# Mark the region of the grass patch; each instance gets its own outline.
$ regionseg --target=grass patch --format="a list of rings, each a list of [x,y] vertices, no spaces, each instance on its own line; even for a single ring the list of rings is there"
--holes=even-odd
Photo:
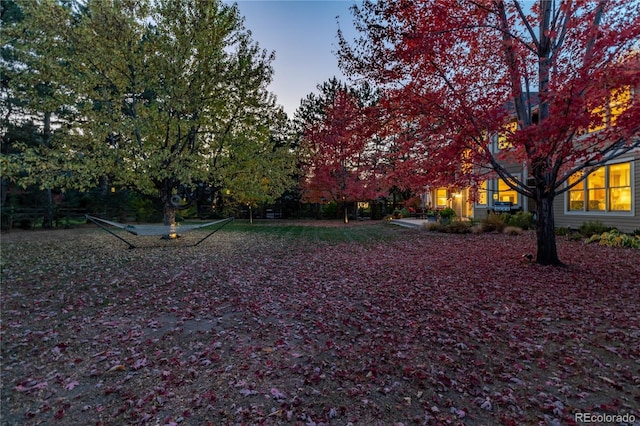
[[[384,222],[357,222],[346,224],[339,221],[256,221],[252,224],[245,220],[236,220],[223,229],[227,232],[234,232],[251,233],[259,235],[267,235],[284,239],[303,239],[315,241],[332,243],[355,242],[373,242],[393,240],[400,238],[407,233],[407,229],[394,226]]]

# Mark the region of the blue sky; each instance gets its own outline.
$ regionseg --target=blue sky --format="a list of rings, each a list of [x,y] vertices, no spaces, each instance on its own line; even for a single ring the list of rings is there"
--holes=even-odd
[[[317,1],[313,0],[236,0],[241,14],[245,17],[245,27],[252,31],[253,39],[259,43],[260,47],[269,51],[275,51],[276,58],[273,64],[275,74],[270,89],[278,98],[277,102],[282,106],[291,118],[301,101],[308,94],[316,91],[316,86],[334,76],[346,81],[344,75],[340,72],[335,54],[337,47],[337,32],[339,25],[348,39],[353,39],[355,32],[352,24],[353,20],[349,8],[355,1],[349,0]],[[224,1],[229,4],[235,1]]]

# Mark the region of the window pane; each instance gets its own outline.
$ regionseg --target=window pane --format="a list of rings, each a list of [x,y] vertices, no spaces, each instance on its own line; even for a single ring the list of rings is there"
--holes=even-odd
[[[573,189],[569,191],[569,204],[568,209],[572,211],[580,211],[584,210],[584,191],[581,187],[579,190]]]
[[[630,186],[625,188],[611,188],[611,198],[610,203],[612,211],[631,211],[631,190]]]
[[[589,200],[588,205],[588,210],[595,211],[604,211],[606,207],[605,201],[606,199],[606,189],[598,189],[596,190],[588,190],[588,197]]]
[[[507,138],[517,131],[518,126],[517,122],[511,122],[505,126],[505,132],[500,133],[498,136],[498,149],[502,150],[512,148],[513,144]]]
[[[592,109],[591,123],[588,129],[588,132],[595,132],[604,129],[606,126],[606,109],[601,106]]]
[[[609,166],[610,180],[610,187],[625,187],[630,186],[630,163],[621,163]]]
[[[605,171],[605,167],[601,167],[592,173],[587,177],[588,199],[587,210],[594,211],[602,211],[606,209]]]
[[[439,207],[446,207],[447,205],[447,189],[445,188],[438,188],[436,191],[436,206]]]
[[[587,179],[587,187],[590,189],[605,188],[605,168],[601,167],[589,175]]]
[[[478,199],[478,204],[487,205],[488,203],[487,181],[483,181],[485,182],[482,182],[479,188]]]
[[[511,202],[514,204],[518,204],[518,193],[510,188],[509,187],[504,180],[500,179],[498,181],[498,201],[503,202]]]
[[[610,207],[612,211],[631,211],[631,163],[621,163],[609,166],[609,171],[610,201]]]
[[[611,125],[615,125],[617,119],[624,111],[628,109],[630,104],[631,98],[631,88],[627,86],[613,91],[610,104],[610,121]]]
[[[584,186],[584,182],[576,184],[573,188],[569,190],[569,201],[568,210],[573,211],[584,211],[584,201],[585,197]],[[569,185],[574,183],[582,177],[583,173],[576,173],[569,178]]]

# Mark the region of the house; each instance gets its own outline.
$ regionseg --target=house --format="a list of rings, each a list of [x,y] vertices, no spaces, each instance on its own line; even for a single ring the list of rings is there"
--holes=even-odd
[[[556,197],[554,201],[554,214],[556,227],[567,227],[578,228],[585,222],[599,221],[606,226],[614,227],[623,232],[632,232],[640,228],[640,147],[605,164],[594,171],[572,188]],[[480,220],[492,212],[514,212],[522,210],[535,213],[535,202],[510,188],[504,180],[499,178],[492,178],[481,183],[476,194],[473,198],[469,188],[442,187],[429,189],[426,197],[435,209],[451,207],[463,218],[472,218]],[[616,117],[623,112],[614,101],[599,109],[605,121],[601,126],[588,129],[588,132],[597,132],[606,126],[615,125]],[[527,170],[520,164],[513,163],[506,166],[507,170],[514,176],[524,182],[528,181]],[[495,135],[491,148],[495,152],[507,148],[500,136]],[[640,91],[627,88],[628,93],[621,98],[628,100],[637,97]],[[570,186],[583,177],[579,174],[570,178],[566,185]]]
[[[557,227],[567,227],[578,228],[583,222],[600,221],[606,226],[614,227],[623,232],[631,232],[640,229],[640,148],[637,148],[607,163],[590,174],[575,186],[560,196],[554,207],[555,222]],[[603,118],[603,123],[589,129],[588,132],[596,132],[608,126],[614,126],[617,118],[624,110],[624,106],[632,99],[637,99],[640,91],[630,87],[622,90],[618,90],[616,96],[612,96],[608,104],[597,109]],[[569,186],[584,177],[581,173],[571,177],[568,183]]]

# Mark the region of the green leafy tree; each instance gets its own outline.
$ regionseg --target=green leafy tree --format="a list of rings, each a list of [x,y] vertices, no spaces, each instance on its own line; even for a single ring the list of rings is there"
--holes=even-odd
[[[23,9],[14,0],[2,0],[1,17],[3,30],[2,35],[1,64],[1,81],[3,95],[0,99],[3,113],[1,119],[2,135],[3,171],[2,182],[3,188],[7,183],[6,176],[28,173],[32,170],[38,170],[39,174],[48,177],[38,182],[33,182],[27,179],[22,182],[26,185],[38,183],[28,189],[41,193],[34,194],[40,205],[44,206],[43,228],[51,228],[53,223],[53,201],[52,190],[57,173],[57,161],[51,161],[46,165],[42,164],[39,153],[51,150],[56,143],[56,138],[67,126],[70,111],[65,108],[65,91],[60,89],[52,76],[51,60],[48,56],[42,33],[36,30],[32,31],[33,37],[29,42],[21,36],[26,21]],[[13,155],[20,156],[27,168],[19,167],[18,163],[5,161]]]
[[[45,46],[52,81],[67,98],[64,105],[76,113],[72,128],[47,152],[23,152],[21,168],[30,172],[21,182],[53,180],[34,171],[33,164],[39,162],[39,171],[53,162],[62,166],[54,182],[62,186],[91,188],[103,174],[109,176],[113,184],[130,188],[140,193],[159,196],[164,206],[165,224],[174,223],[177,207],[172,201],[179,188],[207,185],[218,191],[231,186],[229,168],[242,167],[233,160],[245,158],[247,149],[272,147],[269,131],[253,129],[272,129],[280,124],[274,96],[266,90],[272,76],[271,63],[275,55],[259,48],[245,28],[237,8],[218,1],[158,0],[129,1],[123,0],[91,0],[84,2],[67,2],[64,6],[52,0],[19,2],[25,14],[24,24],[18,32],[28,46],[35,46],[36,42]],[[251,160],[271,170],[272,176],[287,175],[286,161],[272,161],[290,155],[286,146],[272,149],[274,155],[256,157]]]
[[[219,168],[223,174],[217,179],[227,183],[224,191],[227,201],[249,207],[250,211],[260,203],[273,203],[282,194],[294,184],[293,176],[295,169],[295,158],[293,149],[290,145],[293,138],[286,114],[281,110],[268,120],[260,120],[256,116],[256,121],[246,128],[234,138],[234,151],[230,156],[223,158]]]

